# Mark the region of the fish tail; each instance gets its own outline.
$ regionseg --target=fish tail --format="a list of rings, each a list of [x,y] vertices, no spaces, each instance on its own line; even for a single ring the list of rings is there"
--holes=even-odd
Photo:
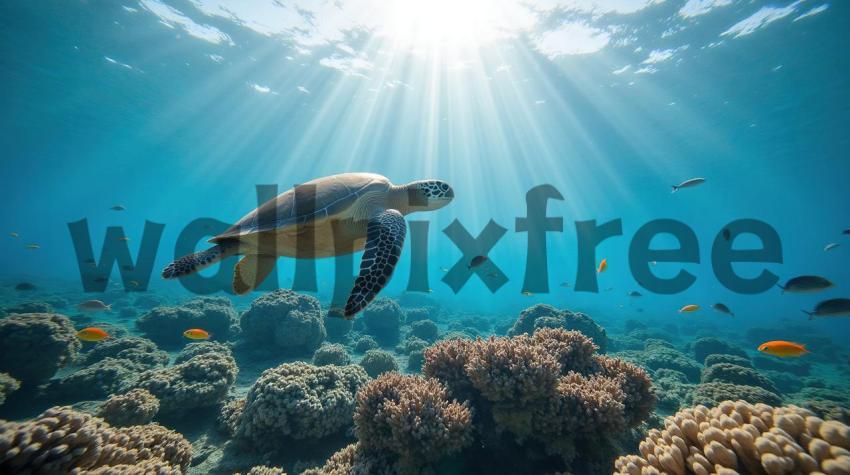
[[[777,283],[776,286],[777,287],[781,289],[781,294],[783,294],[784,296],[785,287],[784,287],[781,285]]]
[[[238,253],[238,244],[234,242],[232,243],[223,243],[206,250],[184,256],[176,260],[164,268],[161,276],[165,279],[170,279],[177,278],[197,272],[225,258]]]
[[[672,185],[672,189],[671,194],[672,194],[676,193],[679,189],[679,186],[675,185]]]
[[[804,310],[800,310],[804,313],[808,315],[808,319],[811,320],[813,320],[814,314],[815,313]]]

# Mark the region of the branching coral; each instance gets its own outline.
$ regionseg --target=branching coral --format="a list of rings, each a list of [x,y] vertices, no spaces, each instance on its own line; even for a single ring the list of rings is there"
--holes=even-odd
[[[239,409],[231,405],[229,419],[236,422],[232,430],[237,437],[261,446],[273,444],[282,437],[297,439],[320,438],[336,433],[351,424],[355,403],[355,394],[369,379],[363,369],[356,365],[340,366],[332,365],[318,367],[298,362],[281,365],[264,371],[249,391],[241,413],[235,416]]]
[[[159,410],[159,400],[149,392],[143,389],[134,389],[122,395],[114,395],[109,397],[98,409],[97,416],[102,418],[107,422],[114,426],[124,426],[141,425],[149,423],[155,416]]]
[[[187,470],[191,458],[191,446],[180,434],[154,424],[121,428],[113,428],[99,418],[64,407],[53,407],[34,420],[23,422],[0,422],[0,473],[147,473],[178,474]]]
[[[326,343],[319,347],[313,355],[313,364],[317,366],[334,365],[338,365],[343,366],[351,363],[351,359],[345,347],[339,344],[328,344]]]
[[[25,385],[43,382],[53,376],[58,369],[71,363],[76,357],[81,345],[76,336],[76,331],[68,317],[56,314],[35,313],[31,314],[16,314],[0,320],[0,371],[5,372]]]
[[[292,355],[310,355],[327,336],[321,313],[321,307],[317,299],[311,296],[299,294],[287,289],[280,289],[260,297],[253,301],[250,308],[241,317],[242,334],[246,342],[274,348],[275,352]]]
[[[227,395],[229,389],[236,379],[238,368],[233,358],[229,355],[214,353],[206,353],[195,356],[184,362],[167,368],[147,371],[139,375],[137,379],[124,386],[124,390],[139,388],[146,389],[160,400],[160,412],[164,414],[177,413],[195,408],[213,406],[222,402]]]
[[[446,389],[439,381],[415,376],[403,376],[396,373],[389,373],[382,376],[363,387],[357,396],[357,406],[354,417],[358,439],[363,450],[385,456],[389,454],[397,458],[402,466],[412,468],[433,462],[444,456],[458,451],[472,442],[472,416],[468,405],[449,400]]]
[[[543,304],[539,304],[523,310],[508,333],[509,336],[516,336],[524,333],[531,334],[538,328],[560,328],[578,331],[590,338],[598,347],[600,352],[605,352],[607,347],[607,336],[604,328],[597,324],[588,316],[580,312],[573,312],[566,310],[559,310],[551,306]],[[537,320],[542,318],[546,319],[538,325]]]
[[[386,351],[376,349],[367,351],[359,364],[363,367],[368,375],[374,378],[385,372],[396,371],[398,370],[398,365],[392,354]]]
[[[370,304],[363,313],[363,321],[367,333],[371,335],[383,346],[393,346],[399,341],[400,326],[404,319],[404,314],[399,305],[393,300],[385,298],[379,298]]]
[[[177,345],[185,341],[182,335],[185,330],[192,328],[201,328],[209,332],[212,338],[218,340],[226,340],[237,327],[237,315],[229,299],[222,297],[202,297],[188,301],[179,307],[157,307],[140,317],[136,322],[137,327],[150,339],[160,344],[167,345]]]
[[[634,475],[667,473],[674,474],[767,474],[771,475],[820,472],[830,475],[847,474],[850,461],[850,427],[836,421],[824,421],[806,410],[795,406],[774,407],[764,404],[752,404],[742,401],[723,401],[716,407],[698,406],[680,411],[676,415],[666,418],[664,430],[653,429],[640,445],[640,454],[621,457],[614,463],[617,473]]]

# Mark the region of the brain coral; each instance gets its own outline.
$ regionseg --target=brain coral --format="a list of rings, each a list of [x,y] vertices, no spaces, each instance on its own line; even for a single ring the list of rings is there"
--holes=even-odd
[[[291,355],[311,354],[327,336],[321,313],[321,308],[318,300],[312,296],[299,294],[287,289],[280,289],[260,297],[253,301],[250,308],[241,316],[241,326],[244,338],[247,342],[272,347],[278,352]]]
[[[374,337],[381,346],[393,346],[399,341],[400,326],[404,319],[404,314],[398,303],[393,300],[386,298],[377,298],[363,311],[363,321],[365,326],[366,332]]]
[[[355,405],[355,394],[369,379],[363,369],[356,365],[340,366],[333,365],[317,367],[301,362],[283,364],[264,371],[248,392],[241,414],[229,417],[237,423],[232,429],[238,438],[246,440],[263,447],[277,443],[282,436],[297,439],[315,439],[339,432],[351,424]]]
[[[777,394],[778,390],[772,381],[755,370],[729,363],[719,363],[708,367],[702,372],[702,382],[706,383],[713,382],[725,382],[758,387]]]
[[[328,344],[326,343],[319,347],[313,355],[313,364],[319,366],[330,365],[330,364],[343,366],[351,363],[350,357],[345,347],[339,344]]]
[[[149,338],[159,344],[171,346],[179,345],[184,342],[183,331],[192,328],[201,328],[210,333],[212,339],[219,340],[227,340],[237,328],[237,315],[230,300],[224,297],[202,297],[188,301],[179,307],[156,307],[143,315],[136,321],[136,325]]]
[[[0,406],[5,402],[5,398],[10,394],[20,388],[20,382],[12,377],[6,373],[0,373]]]
[[[646,439],[640,443],[640,454],[621,457],[614,462],[617,473],[634,475],[643,474],[711,474],[726,475],[742,473],[775,475],[797,473],[823,473],[828,475],[847,474],[850,468],[850,427],[836,421],[824,421],[806,410],[795,406],[774,407],[764,404],[752,404],[742,401],[723,401],[716,407],[698,406],[683,410],[665,420],[663,430],[652,429]]]
[[[100,407],[96,415],[100,417],[113,426],[124,426],[141,425],[149,423],[157,413],[159,409],[159,400],[149,392],[143,389],[134,389],[122,395],[114,395],[109,397]]]
[[[177,474],[185,472],[191,459],[191,445],[179,434],[155,424],[122,428],[113,428],[99,418],[64,407],[54,407],[46,411],[34,420],[23,422],[0,421],[0,473],[127,473],[140,474],[144,473]]]
[[[472,442],[472,414],[467,404],[449,400],[446,389],[439,381],[415,376],[403,376],[396,373],[388,373],[366,384],[357,395],[357,407],[354,414],[354,420],[359,443],[364,450],[385,456],[391,454],[399,460],[401,466],[412,469],[435,461],[444,456],[458,451]]]
[[[165,414],[179,413],[190,409],[217,405],[224,400],[238,373],[238,368],[232,356],[215,353],[205,353],[193,357],[184,362],[167,368],[150,370],[142,373],[136,379],[123,386],[123,390],[140,388],[146,389],[160,400],[160,413]]]
[[[56,314],[32,313],[34,314],[16,314],[0,320],[0,371],[5,372],[25,385],[40,383],[52,377],[58,369],[72,362],[76,357],[81,345],[76,336],[76,332],[71,322],[67,317]]]
[[[359,364],[363,367],[368,375],[374,378],[385,372],[398,371],[398,365],[391,353],[383,350],[376,349],[374,350],[368,350],[362,359]]]
[[[522,311],[513,326],[508,332],[508,336],[516,336],[523,333],[530,334],[534,332],[536,328],[544,327],[578,331],[591,338],[598,347],[600,352],[605,352],[607,347],[607,336],[604,328],[597,324],[588,316],[583,313],[557,309],[551,306],[543,304],[537,304]],[[538,325],[536,320],[546,318]]]

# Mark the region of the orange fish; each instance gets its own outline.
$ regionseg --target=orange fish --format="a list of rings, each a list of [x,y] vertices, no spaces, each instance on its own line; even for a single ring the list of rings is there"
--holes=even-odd
[[[93,327],[89,327],[81,330],[76,333],[76,335],[80,340],[88,342],[98,342],[103,340],[109,338],[109,334],[101,328]]]
[[[206,340],[210,338],[210,334],[206,331],[202,329],[192,328],[194,329],[189,329],[183,332],[183,335],[187,338],[194,340]]]
[[[605,271],[607,268],[607,259],[605,258],[603,258],[599,265],[597,269],[597,273],[601,273]]]
[[[810,352],[806,349],[805,345],[781,340],[774,341],[770,341],[762,344],[758,347],[758,351],[774,356],[781,357],[799,357]]]
[[[678,313],[688,313],[697,311],[700,309],[699,305],[693,304],[688,304],[690,305],[686,305],[680,309],[679,309]]]

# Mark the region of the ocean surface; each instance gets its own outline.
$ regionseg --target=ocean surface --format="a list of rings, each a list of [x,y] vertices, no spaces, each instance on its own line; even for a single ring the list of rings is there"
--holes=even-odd
[[[159,305],[179,308],[200,295],[159,273],[188,249],[177,241],[192,222],[202,217],[220,222],[188,240],[189,251],[211,247],[205,241],[258,206],[258,186],[275,185],[279,193],[316,178],[355,172],[380,174],[396,185],[434,178],[450,184],[455,198],[443,208],[406,215],[411,226],[428,226],[415,252],[409,231],[393,275],[379,296],[399,302],[398,341],[377,341],[407,375],[420,372],[400,346],[412,329],[408,309],[429,308],[441,336],[505,337],[523,310],[539,304],[585,314],[607,332],[607,352],[656,373],[643,344],[649,337],[663,340],[695,365],[697,375],[678,394],[689,394],[707,380],[696,342],[708,336],[726,343],[775,384],[771,391],[783,403],[813,408],[818,415],[850,422],[850,309],[835,317],[808,317],[819,302],[850,297],[850,159],[850,34],[850,5],[841,1],[647,0],[294,1],[230,0],[52,1],[0,1],[0,185],[5,199],[0,211],[0,320],[43,312],[65,315],[76,331],[91,326],[106,329],[111,338],[148,337],[173,360],[187,342],[180,325],[204,328],[204,318],[177,322],[173,339],[158,340],[137,323]],[[263,289],[239,297],[230,290],[230,270],[238,257],[225,259],[220,289],[203,295],[224,298],[236,331],[210,336],[232,348],[240,375],[225,389],[226,399],[244,398],[262,372],[284,362],[311,361],[316,344],[299,354],[271,349],[259,356],[246,350],[244,312],[276,286],[318,299],[324,320],[334,292],[335,259],[314,260],[316,279],[296,275],[296,260],[282,256]],[[153,419],[183,434],[195,448],[190,473],[231,473],[269,462],[293,473],[323,461],[350,441],[312,442],[309,454],[289,453],[227,461],[226,438],[209,436],[225,397],[215,405]],[[0,404],[1,419],[23,421],[59,404],[93,412],[122,382],[104,393],[63,393],[59,381],[86,367],[83,356],[101,342],[86,342],[50,374],[25,381]],[[636,278],[630,267],[633,239],[640,227],[659,219],[677,220],[695,240],[697,251],[688,262],[652,262],[648,268],[659,280],[689,272],[693,284],[671,293]],[[730,242],[722,233],[735,220],[761,221],[779,252],[770,262],[740,262],[730,266],[741,279],[766,278],[769,284],[749,293],[719,278],[712,247]],[[521,223],[530,214],[527,193],[541,186],[561,197],[548,200],[544,217],[559,218],[545,234],[546,259],[529,266],[530,234]],[[459,226],[474,239],[492,222],[505,230],[489,249],[460,249],[445,230]],[[578,226],[620,222],[621,234],[584,248]],[[810,352],[792,360],[759,353],[758,346],[773,339],[800,343]],[[821,276],[835,285],[812,293],[783,292],[777,285],[802,275]],[[669,386],[655,385],[660,403],[653,414],[664,417],[697,402],[689,396],[661,398]],[[124,251],[135,262],[145,252],[153,262],[150,273],[135,273],[103,260]],[[350,334],[334,337],[358,363],[357,340],[371,331],[359,313]],[[765,235],[732,235],[732,249],[761,249]],[[40,359],[47,337],[36,337],[18,357]],[[677,249],[681,243],[667,232],[651,240],[653,249]],[[114,306],[108,313],[77,307],[88,299]],[[672,187],[695,177],[705,182],[670,193]],[[457,289],[449,285],[454,268],[467,281]],[[475,254],[488,257],[482,269],[469,267]],[[0,371],[13,374],[8,352]],[[735,316],[711,308],[723,302]],[[94,262],[77,252],[90,246]],[[207,278],[220,270],[217,265],[200,273]]]

